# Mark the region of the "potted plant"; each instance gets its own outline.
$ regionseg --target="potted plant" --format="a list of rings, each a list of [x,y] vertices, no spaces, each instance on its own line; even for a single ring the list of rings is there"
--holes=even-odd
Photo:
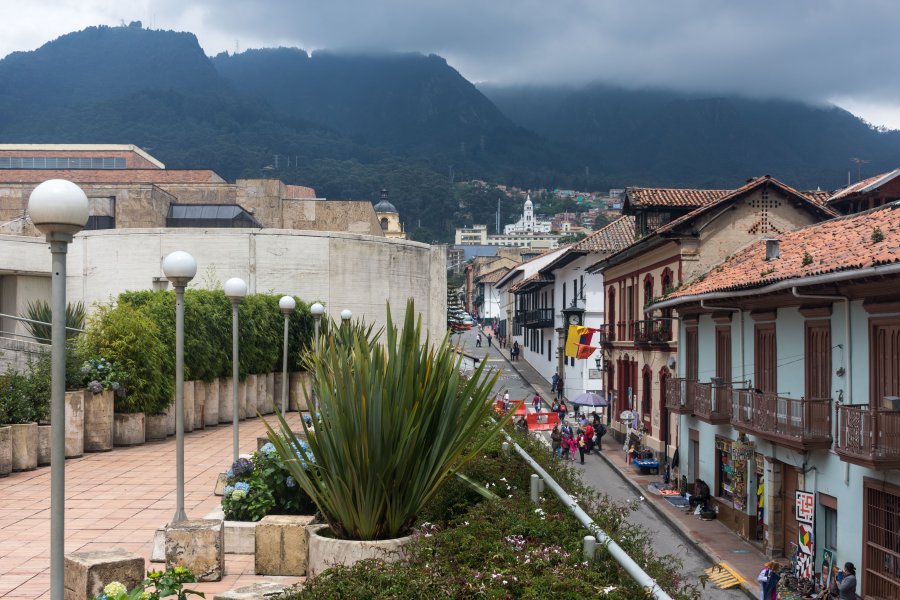
[[[0,375],[0,423],[9,427],[11,453],[10,462],[12,471],[23,471],[36,469],[38,465],[38,431],[36,419],[35,408],[28,395],[29,388],[27,377],[10,367],[7,371]]]
[[[295,455],[300,443],[279,412],[280,434],[267,425],[269,438],[293,477],[317,506],[327,524],[309,528],[308,573],[310,577],[335,564],[349,564],[368,558],[390,559],[401,554],[403,545],[411,539],[414,520],[446,480],[483,448],[509,417],[486,429],[482,425],[491,411],[490,394],[499,374],[486,376],[483,362],[468,381],[463,382],[459,372],[460,357],[446,339],[434,347],[423,334],[421,316],[417,319],[413,301],[408,302],[402,329],[395,325],[388,310],[385,339],[359,323],[343,327],[329,327],[317,353],[307,352],[304,359],[312,376],[320,413],[313,430],[304,420],[303,427],[314,462],[300,462]]]

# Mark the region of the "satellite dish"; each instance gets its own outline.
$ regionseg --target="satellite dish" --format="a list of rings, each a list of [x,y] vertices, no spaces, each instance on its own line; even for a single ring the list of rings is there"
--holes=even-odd
[[[670,356],[667,362],[667,365],[669,369],[674,371],[676,367],[677,363],[676,364],[676,359],[674,356]]]

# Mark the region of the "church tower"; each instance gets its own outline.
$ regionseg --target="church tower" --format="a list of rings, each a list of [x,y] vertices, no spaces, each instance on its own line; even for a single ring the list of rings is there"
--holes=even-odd
[[[393,204],[388,201],[388,190],[382,189],[380,195],[380,200],[374,207],[375,213],[385,237],[401,239],[408,239],[399,219],[399,213]]]
[[[534,232],[535,227],[533,209],[533,204],[528,193],[524,206],[523,217],[523,227],[526,232]]]

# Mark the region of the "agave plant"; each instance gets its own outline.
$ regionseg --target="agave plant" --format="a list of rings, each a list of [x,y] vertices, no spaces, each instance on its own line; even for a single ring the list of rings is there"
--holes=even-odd
[[[35,322],[25,322],[25,327],[36,340],[42,343],[51,343],[51,332],[52,310],[48,302],[40,300],[27,304],[23,317]],[[71,339],[78,336],[79,330],[83,328],[85,320],[85,309],[82,301],[74,304],[68,303],[66,309],[66,339]]]
[[[423,344],[421,316],[417,320],[413,301],[408,302],[402,330],[394,326],[389,305],[384,343],[375,343],[371,328],[355,327],[330,332],[321,342],[319,353],[306,356],[319,406],[319,416],[313,428],[302,422],[315,463],[298,460],[295,449],[301,446],[280,413],[280,434],[267,424],[269,437],[296,481],[316,504],[336,538],[364,540],[389,539],[406,536],[421,511],[445,481],[482,449],[506,422],[502,420],[485,428],[484,424],[491,411],[490,394],[499,374],[484,373],[484,361],[466,382],[459,373],[461,357],[446,339],[436,347],[426,338]]]

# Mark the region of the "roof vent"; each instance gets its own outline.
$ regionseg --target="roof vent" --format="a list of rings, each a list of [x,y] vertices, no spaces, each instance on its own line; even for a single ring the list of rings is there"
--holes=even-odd
[[[766,249],[766,260],[769,261],[780,258],[780,243],[778,239],[765,239]]]

